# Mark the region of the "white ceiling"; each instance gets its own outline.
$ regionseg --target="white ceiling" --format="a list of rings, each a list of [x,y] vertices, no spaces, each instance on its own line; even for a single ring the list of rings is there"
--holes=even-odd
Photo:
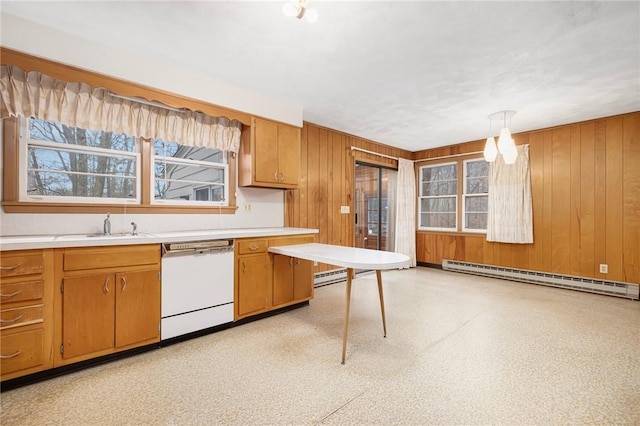
[[[510,124],[514,133],[640,110],[640,2],[580,1],[546,2],[323,1],[313,0],[311,6],[319,12],[317,23],[285,17],[281,10],[283,1],[202,1],[198,2],[172,1],[13,2],[1,0],[2,12],[132,53],[182,67],[196,73],[301,106],[306,121],[412,151],[486,138],[489,132],[488,114],[508,108],[518,111]],[[499,133],[498,123],[493,122],[493,133]]]

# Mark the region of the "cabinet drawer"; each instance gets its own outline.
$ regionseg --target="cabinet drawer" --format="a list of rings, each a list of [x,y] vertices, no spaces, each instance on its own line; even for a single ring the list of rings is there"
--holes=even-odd
[[[160,249],[159,245],[134,245],[132,246],[104,247],[81,248],[66,249],[64,253],[63,267],[65,271],[70,271],[96,269],[156,264],[160,263]]]
[[[35,305],[8,309],[0,311],[0,330],[8,329],[25,325],[43,322],[44,314],[44,304]]]
[[[258,240],[249,240],[243,241],[241,240],[237,241],[238,247],[238,254],[243,255],[243,254],[260,253],[265,253],[267,250],[267,240],[263,239]]]
[[[0,258],[0,276],[5,277],[35,274],[39,274],[43,272],[43,255],[41,251],[37,251],[33,253],[27,253],[16,255],[6,255],[4,252]]]
[[[0,371],[2,375],[29,368],[38,366],[43,364],[43,329],[29,331],[4,335],[0,339]]]
[[[4,283],[0,284],[0,304],[3,304],[22,301],[42,299],[44,286],[43,280],[35,280],[33,281],[26,281],[11,283]]]

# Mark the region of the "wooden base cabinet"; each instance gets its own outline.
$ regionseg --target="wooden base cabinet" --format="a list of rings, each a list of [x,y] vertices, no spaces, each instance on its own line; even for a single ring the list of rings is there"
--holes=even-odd
[[[0,257],[0,376],[3,381],[53,367],[52,345],[53,334],[53,250],[25,250],[22,251],[3,252]]]
[[[280,305],[287,304],[294,301],[299,301],[311,299],[313,292],[313,265],[311,261],[303,260],[281,255],[273,255],[273,305]]]
[[[259,239],[237,239],[235,249],[236,262],[235,283],[235,320],[266,312],[285,306],[303,302],[313,298],[313,262],[268,253],[268,247],[273,246],[306,243],[315,241],[313,234],[304,236],[263,238]]]
[[[235,319],[241,318],[266,311],[270,307],[271,285],[271,262],[269,254],[267,252],[267,239],[253,239],[241,240],[236,240],[235,253],[236,260],[235,279]]]
[[[62,365],[156,342],[160,340],[160,249],[158,245],[140,245],[138,246],[100,247],[62,250],[59,255],[63,265],[60,292],[60,318],[59,337],[60,343],[58,363]]]

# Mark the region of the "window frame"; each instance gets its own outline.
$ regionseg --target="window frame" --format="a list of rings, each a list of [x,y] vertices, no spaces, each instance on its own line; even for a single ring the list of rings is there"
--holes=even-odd
[[[143,138],[138,139],[139,146],[140,166],[139,192],[140,202],[132,203],[127,198],[116,202],[111,199],[105,202],[71,202],[44,200],[25,200],[20,198],[20,179],[26,163],[20,164],[27,157],[21,153],[21,148],[20,136],[21,132],[19,119],[15,117],[2,119],[3,144],[2,148],[3,178],[2,205],[5,213],[40,213],[75,214],[103,213],[108,212],[115,214],[133,213],[138,214],[234,214],[237,210],[236,202],[237,174],[237,154],[230,152],[225,152],[228,168],[227,185],[228,201],[227,205],[175,204],[152,204],[153,193],[148,192],[152,184],[152,147],[150,141]],[[243,133],[249,130],[243,125]]]
[[[47,140],[30,139],[29,124],[31,118],[21,118],[17,119],[19,124],[19,159],[20,163],[18,180],[19,200],[23,202],[46,203],[57,203],[100,204],[123,203],[135,205],[141,203],[141,181],[142,173],[141,168],[140,141],[134,137],[136,150],[132,152],[93,147],[86,147],[78,145],[65,144]],[[47,195],[29,195],[28,186],[29,156],[29,150],[31,146],[62,151],[69,151],[113,157],[129,157],[135,160],[135,180],[136,198],[108,197],[53,196]]]
[[[460,170],[459,163],[455,161],[448,161],[450,162],[445,162],[429,164],[419,166],[417,171],[418,177],[417,181],[419,186],[418,197],[418,210],[417,231],[435,231],[456,232],[459,228],[459,189],[460,181],[459,176]],[[439,227],[429,227],[421,226],[422,208],[422,199],[442,199],[444,198],[455,198],[456,201],[455,206],[455,227],[451,228]],[[447,195],[429,196],[423,195],[423,191],[422,170],[428,168],[433,168],[438,167],[449,166],[454,164],[456,167],[456,194]]]
[[[438,158],[417,160],[416,165],[417,204],[416,231],[422,233],[444,234],[457,235],[467,234],[476,236],[486,234],[486,230],[467,229],[464,225],[464,198],[466,171],[465,162],[481,161],[485,161],[481,153],[475,153],[466,154],[455,154],[451,156],[446,156]],[[456,228],[450,228],[420,227],[422,183],[421,178],[421,171],[423,167],[448,165],[446,164],[457,164],[457,193],[455,194],[456,200]]]
[[[155,205],[194,206],[227,207],[229,200],[229,175],[228,152],[222,151],[223,156],[228,161],[225,163],[217,163],[194,160],[183,158],[178,158],[156,155],[152,147],[150,158],[150,170],[151,174],[150,179],[150,204]],[[211,184],[207,185],[201,185],[193,188],[193,192],[194,198],[187,199],[155,199],[155,164],[157,158],[163,158],[170,159],[169,162],[188,166],[197,166],[210,167],[214,165],[223,170],[224,178],[224,193],[222,202],[214,201],[196,201],[195,194],[196,190],[206,188],[209,190],[209,196],[211,196]],[[151,140],[150,145],[156,142]]]
[[[468,198],[479,197],[488,197],[488,181],[487,184],[487,192],[483,193],[471,194],[467,193],[467,165],[470,163],[483,161],[488,164],[484,159],[485,158],[479,157],[481,158],[472,158],[466,159],[462,161],[463,167],[463,175],[462,188],[461,199],[462,203],[461,212],[462,212],[461,219],[461,228],[463,232],[475,233],[482,234],[486,234],[487,230],[486,225],[484,229],[467,228],[466,225],[466,203]],[[487,182],[489,177],[489,172],[487,172]],[[486,213],[488,214],[488,210]]]

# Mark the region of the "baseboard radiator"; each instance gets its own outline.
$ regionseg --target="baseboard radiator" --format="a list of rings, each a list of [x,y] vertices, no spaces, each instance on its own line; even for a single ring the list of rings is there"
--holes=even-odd
[[[314,287],[320,287],[326,285],[332,284],[343,281],[346,281],[346,268],[342,268],[328,271],[320,272],[314,274]],[[356,270],[356,277],[361,274],[372,272],[369,270]]]
[[[614,296],[638,300],[640,299],[640,286],[636,284],[605,280],[586,278],[574,276],[519,269],[450,260],[444,259],[441,264],[444,270],[459,272],[529,283],[556,287]]]
[[[344,268],[320,272],[314,274],[314,287],[320,287],[326,285],[331,284],[342,281],[346,281],[346,269]]]

